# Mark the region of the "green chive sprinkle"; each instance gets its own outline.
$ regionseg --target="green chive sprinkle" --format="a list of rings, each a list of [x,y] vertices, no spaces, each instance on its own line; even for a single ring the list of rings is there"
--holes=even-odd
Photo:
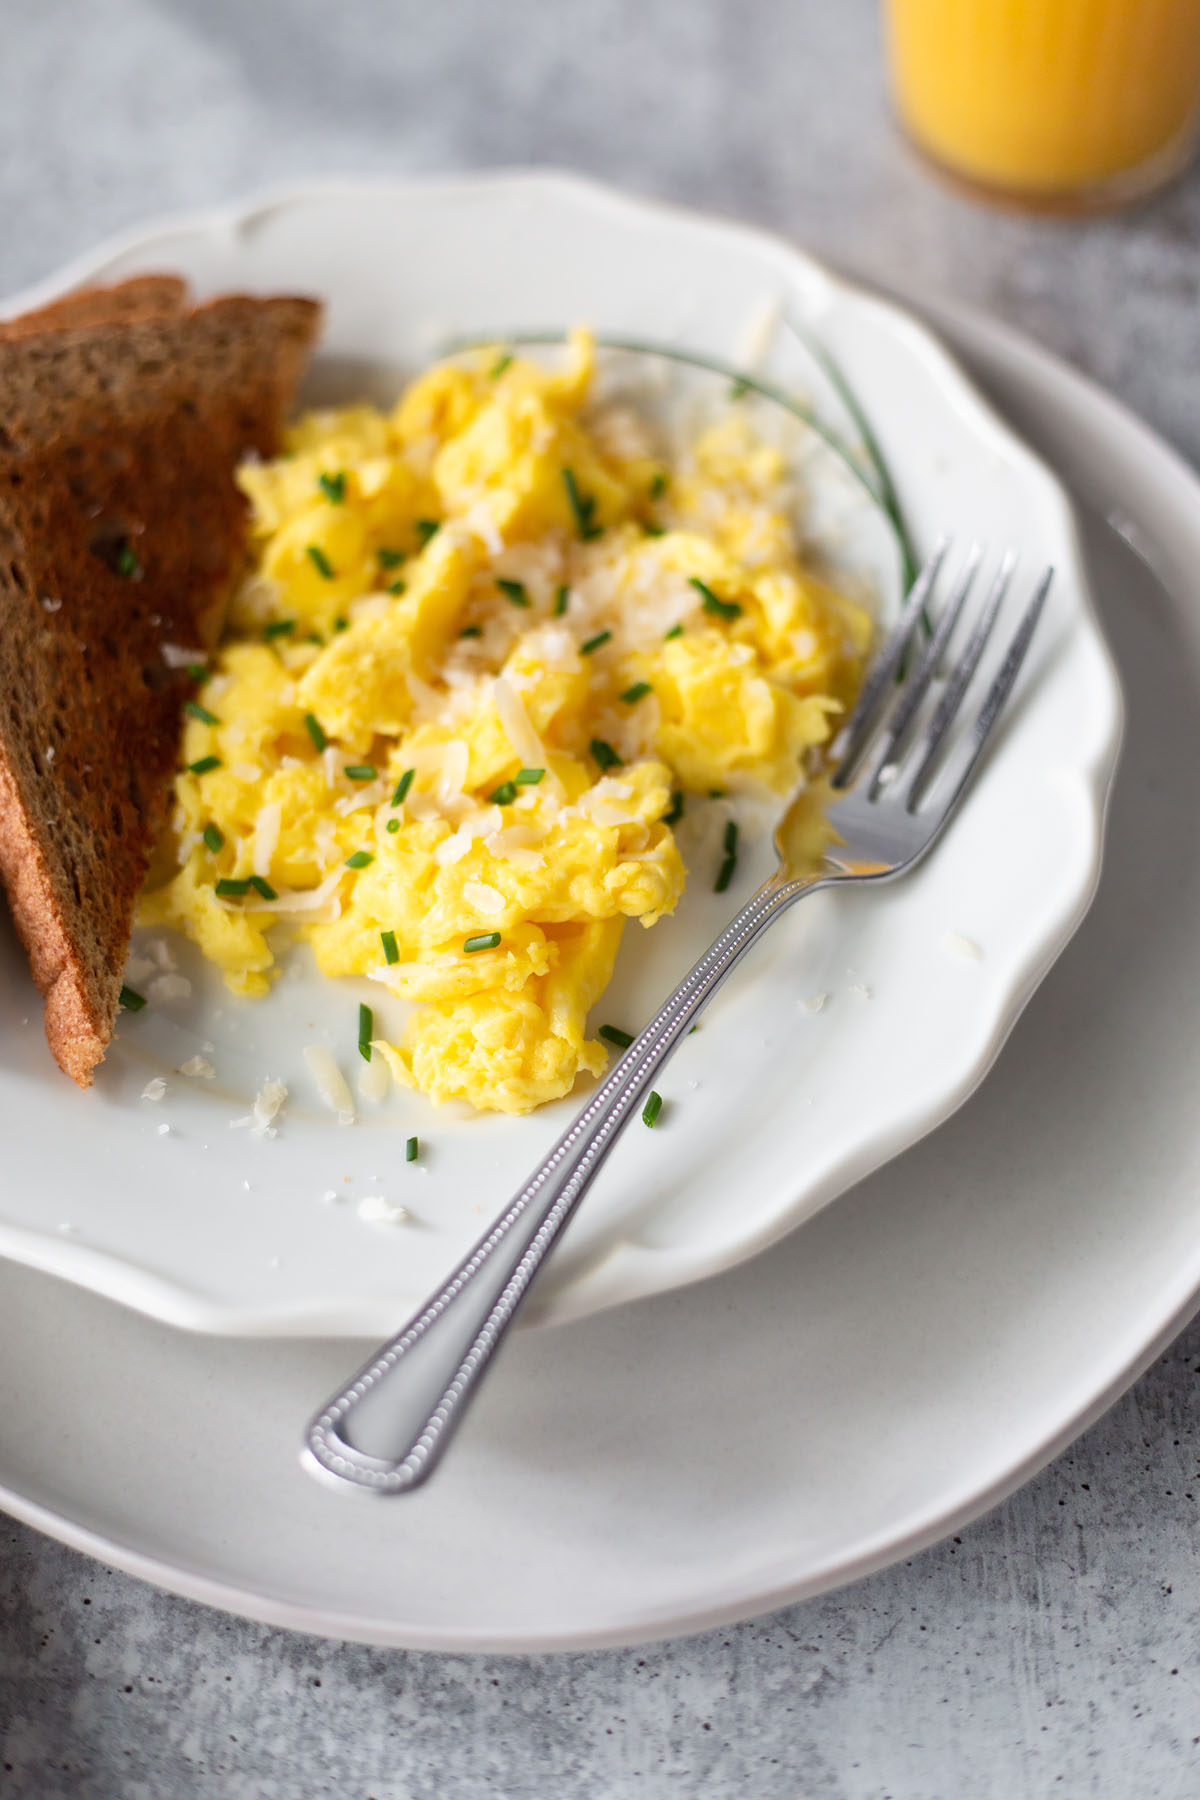
[[[348,629],[349,623],[347,618],[339,615],[334,619],[333,628],[335,633],[341,633]]]
[[[561,472],[580,540],[588,541],[601,535],[603,527],[595,521],[596,500],[594,496],[584,496],[580,493],[573,470],[565,466]]]
[[[378,562],[384,569],[390,569],[402,565],[407,559],[407,553],[397,549],[386,547],[380,547],[376,553]]]
[[[471,638],[476,639],[482,636],[482,632],[481,627],[477,625],[470,625],[462,630],[459,635],[464,639]]]
[[[415,528],[422,550],[439,529],[440,521],[428,519],[418,519],[415,523]]]
[[[324,641],[320,635],[314,632],[308,635],[304,641],[317,646],[321,647]]]
[[[390,803],[393,807],[403,803],[409,791],[415,776],[415,768],[409,768],[403,772],[397,784]]]
[[[515,783],[510,780],[499,785],[489,796],[489,802],[503,806],[512,804],[517,797]]]
[[[314,544],[308,544],[306,548],[306,553],[312,563],[324,579],[330,580],[335,578],[335,573],[333,567],[323,549]]]
[[[663,1103],[662,1097],[656,1091],[652,1091],[647,1098],[642,1114],[643,1124],[652,1129],[656,1124],[662,1111]]]
[[[489,933],[476,935],[468,938],[464,942],[463,948],[465,952],[472,953],[497,948],[501,941],[501,935],[497,930]]]
[[[691,577],[688,583],[702,596],[704,611],[726,620],[731,620],[741,615],[742,608],[738,603],[723,601],[701,578]]]
[[[677,790],[672,793],[670,806],[662,818],[662,823],[669,826],[674,826],[683,815],[684,809],[684,797],[682,791]]]
[[[720,867],[714,886],[714,892],[723,893],[728,887],[736,868],[737,858],[735,854],[727,854]]]
[[[390,930],[381,931],[381,941],[387,965],[395,965],[399,960],[399,952],[395,932]]]
[[[724,836],[724,849],[727,856],[736,856],[738,847],[738,824],[730,819],[726,824]]]
[[[611,1025],[604,1025],[599,1028],[598,1036],[621,1049],[627,1048],[634,1042],[634,1035]]]
[[[363,1059],[370,1062],[372,1054],[371,1041],[373,1033],[373,1010],[365,1004],[360,1004],[358,1011],[358,1050]]]
[[[119,1003],[122,1008],[133,1013],[142,1010],[147,1003],[145,997],[127,985],[123,984],[120,990]]]
[[[289,635],[294,631],[297,621],[293,619],[282,619],[269,622],[264,626],[264,638],[269,641],[279,637]]]
[[[223,877],[217,880],[215,891],[219,897],[243,897],[248,893],[250,885],[249,879],[236,879]]]
[[[187,714],[205,724],[215,726],[220,722],[217,716],[198,702],[190,700],[185,703],[184,710]]]
[[[186,666],[186,672],[190,679],[198,683],[202,682],[209,677],[209,671],[205,664],[197,663],[191,663]]]
[[[554,607],[554,615],[560,617],[566,614],[569,601],[569,588],[566,584],[562,584],[557,589]]]
[[[345,765],[343,771],[346,777],[352,780],[366,782],[376,779],[377,772],[374,765],[364,763],[353,765]]]
[[[745,378],[739,377],[730,386],[728,397],[731,402],[736,402],[746,397],[751,390],[749,382]]]
[[[497,578],[496,583],[497,588],[516,606],[528,608],[531,603],[525,586],[521,581],[505,578]]]
[[[187,765],[188,771],[196,775],[201,775],[221,766],[221,759],[214,755],[209,755]]]
[[[249,883],[265,901],[277,900],[278,896],[276,891],[264,877],[254,875],[248,878]]]
[[[489,378],[496,381],[507,369],[511,365],[513,358],[511,353],[505,352],[499,356],[492,366],[489,372]]]
[[[584,642],[580,647],[580,654],[589,655],[611,639],[612,635],[611,630],[605,629]]]
[[[305,715],[305,725],[314,746],[319,754],[327,748],[328,739],[324,730],[314,714],[310,712]]]
[[[537,785],[544,778],[545,768],[534,768],[526,767],[519,770],[513,779],[517,785]]]
[[[419,1150],[419,1139],[415,1136],[411,1136],[406,1141],[406,1145],[405,1158],[407,1162],[414,1162],[418,1160]]]
[[[683,636],[684,628],[680,622],[664,633],[665,640],[671,640]]]
[[[623,766],[623,761],[612,746],[604,740],[596,738],[590,741],[591,754],[602,770]]]
[[[387,821],[385,828],[389,834],[396,834],[400,829],[400,821],[394,818]]]
[[[369,866],[374,860],[373,854],[362,850],[353,853],[345,861],[345,866],[350,869],[357,870]]]
[[[399,596],[404,594],[407,590],[407,583],[402,579],[398,579],[388,584],[387,589],[388,593]]]
[[[717,789],[708,790],[708,797],[714,799],[725,797],[725,790]]]
[[[656,500],[662,498],[666,491],[668,480],[666,472],[660,470],[653,477],[649,489],[650,497]]]
[[[133,579],[142,572],[140,563],[135,553],[128,544],[124,544],[119,551],[116,560],[116,572],[126,579]]]
[[[620,695],[622,703],[630,705],[635,704],[652,692],[651,684],[645,681],[641,681],[632,685]]]
[[[641,521],[641,527],[644,535],[651,538],[659,538],[665,535],[665,528],[651,521]]]
[[[328,500],[334,504],[343,504],[345,499],[346,477],[344,470],[333,474],[321,473],[318,477],[318,486]]]
[[[205,827],[203,834],[203,841],[211,853],[216,854],[223,846],[225,841],[223,833],[213,822]]]

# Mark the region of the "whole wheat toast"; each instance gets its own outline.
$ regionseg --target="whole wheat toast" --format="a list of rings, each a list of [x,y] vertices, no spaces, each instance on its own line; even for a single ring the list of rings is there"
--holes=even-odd
[[[111,287],[88,287],[76,290],[42,307],[0,322],[0,338],[26,337],[47,329],[76,329],[179,312],[187,305],[187,286],[180,277],[172,275],[146,275],[133,277]]]
[[[45,1004],[46,1037],[61,1068],[86,1087],[112,1036],[136,900],[165,814],[177,759],[182,707],[192,688],[181,652],[208,649],[218,634],[226,600],[245,562],[246,515],[232,473],[243,454],[273,454],[319,324],[320,308],[310,300],[231,297],[191,311],[176,309],[77,327],[61,318],[35,333],[0,335],[0,877]]]

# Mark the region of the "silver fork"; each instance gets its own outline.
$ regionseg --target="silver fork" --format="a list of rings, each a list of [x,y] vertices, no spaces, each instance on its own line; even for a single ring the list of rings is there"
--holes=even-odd
[[[381,1495],[412,1491],[434,1470],[541,1267],[624,1128],[642,1104],[670,1053],[744,953],[796,901],[820,888],[849,881],[886,881],[904,874],[924,857],[952,817],[1010,695],[1045,602],[1053,571],[1041,575],[980,708],[965,733],[952,730],[1014,574],[1016,558],[1010,550],[1001,561],[968,642],[944,674],[946,649],[973,587],[983,558],[977,545],[967,556],[919,658],[912,648],[919,621],[927,621],[949,546],[942,540],[920,573],[897,622],[870,668],[856,706],[832,747],[823,811],[835,838],[814,860],[810,849],[815,799],[811,788],[794,795],[775,834],[780,866],[718,937],[603,1081],[533,1176],[433,1297],[318,1413],[305,1432],[304,1461],[313,1473]],[[954,767],[942,767],[950,751],[959,753]],[[922,706],[940,683],[936,706]]]

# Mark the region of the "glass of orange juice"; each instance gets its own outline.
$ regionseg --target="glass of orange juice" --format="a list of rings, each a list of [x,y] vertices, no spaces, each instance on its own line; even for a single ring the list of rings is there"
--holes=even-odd
[[[1192,153],[1200,120],[1200,0],[887,0],[888,47],[894,96],[903,125],[916,147],[938,167],[985,196],[1029,205],[1081,209],[1111,205],[1140,197],[1182,169]]]

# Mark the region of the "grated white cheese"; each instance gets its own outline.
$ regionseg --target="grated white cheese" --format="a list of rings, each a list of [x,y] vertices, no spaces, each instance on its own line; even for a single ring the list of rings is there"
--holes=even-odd
[[[198,1054],[193,1056],[180,1066],[179,1073],[185,1076],[206,1079],[214,1079],[215,1071],[213,1064],[204,1056]]]
[[[749,372],[759,370],[765,361],[781,321],[783,309],[782,299],[778,296],[764,296],[754,307],[746,319],[735,346],[734,361]]]
[[[316,1083],[322,1099],[336,1115],[339,1125],[353,1125],[356,1116],[354,1102],[350,1089],[331,1051],[324,1044],[310,1044],[304,1048],[304,1059]]]
[[[957,932],[947,931],[941,939],[941,947],[949,953],[969,961],[981,961],[984,955],[982,948],[974,941]]]
[[[261,808],[256,816],[253,850],[253,869],[255,874],[264,879],[269,876],[272,861],[279,839],[282,817],[282,807],[280,802],[269,802]]]
[[[145,1100],[156,1102],[161,1100],[165,1095],[167,1086],[166,1081],[160,1077],[154,1077],[149,1080],[142,1091],[141,1097]]]
[[[403,1206],[388,1199],[382,1195],[368,1195],[359,1200],[356,1208],[357,1216],[366,1222],[374,1224],[400,1225],[407,1222],[410,1217],[408,1210]]]
[[[484,918],[490,918],[504,911],[506,904],[505,896],[497,889],[489,884],[469,878],[463,885],[463,899],[472,910]]]
[[[255,1137],[275,1137],[276,1131],[273,1122],[280,1114],[286,1103],[289,1091],[282,1082],[267,1079],[256,1096],[252,1112],[230,1122],[230,1129],[250,1128]]]
[[[150,982],[147,988],[147,998],[154,1003],[165,1003],[190,997],[192,990],[191,982],[185,977],[173,971],[155,976]]]
[[[828,993],[817,993],[801,1001],[801,1006],[803,1010],[813,1013],[817,1013],[823,1010],[829,999]]]
[[[872,989],[864,984],[859,983],[850,986],[847,991],[851,997],[862,1001],[866,1001],[872,999]]]
[[[208,660],[208,652],[202,649],[192,650],[165,642],[160,648],[163,661],[169,669],[176,670],[194,665],[205,666]]]
[[[360,1061],[357,1084],[360,1095],[368,1103],[377,1104],[385,1098],[391,1085],[391,1072],[386,1058],[381,1055],[373,1055],[368,1063]]]

